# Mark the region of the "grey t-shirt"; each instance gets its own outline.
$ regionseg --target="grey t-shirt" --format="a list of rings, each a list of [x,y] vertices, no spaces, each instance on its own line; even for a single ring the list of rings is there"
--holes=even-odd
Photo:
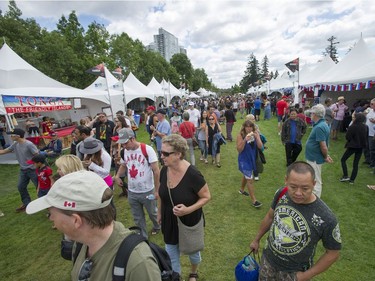
[[[35,169],[35,168],[33,164],[27,164],[26,161],[31,160],[31,159],[34,155],[38,153],[38,148],[31,142],[27,140],[23,143],[20,143],[16,141],[9,147],[7,149],[14,153],[15,151],[16,157],[20,165],[20,169],[22,170],[29,169]]]
[[[305,271],[312,267],[315,250],[319,240],[322,240],[324,248],[331,250],[341,250],[341,239],[339,225],[336,217],[326,204],[318,197],[315,201],[309,204],[295,204],[291,199],[287,193],[278,200],[279,195],[282,189],[276,193],[273,201],[271,207],[274,211],[274,218],[272,223],[264,252],[265,257],[276,270],[290,272]]]
[[[332,124],[333,120],[333,112],[331,108],[329,107],[325,107],[325,111],[326,110],[324,118],[329,125]]]

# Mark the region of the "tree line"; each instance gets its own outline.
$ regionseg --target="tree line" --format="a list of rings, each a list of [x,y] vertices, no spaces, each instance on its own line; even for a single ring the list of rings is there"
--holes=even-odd
[[[194,69],[188,57],[184,54],[177,54],[172,57],[169,63],[158,53],[146,49],[140,40],[130,38],[126,32],[110,35],[104,25],[94,21],[88,25],[87,30],[81,25],[74,10],[67,17],[62,15],[53,31],[48,31],[40,26],[33,18],[22,19],[22,12],[17,6],[16,1],[10,0],[8,6],[8,11],[4,14],[0,9],[0,35],[11,48],[26,61],[48,76],[65,84],[78,88],[85,88],[97,78],[84,71],[104,62],[110,71],[120,66],[123,70],[125,77],[131,72],[146,86],[154,76],[159,82],[163,79],[169,81],[178,87],[183,84],[191,91],[197,91],[200,87],[217,92],[217,88],[209,79],[203,68]]]

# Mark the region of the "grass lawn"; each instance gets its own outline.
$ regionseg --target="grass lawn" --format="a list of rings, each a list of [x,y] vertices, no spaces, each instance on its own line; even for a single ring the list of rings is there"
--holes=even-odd
[[[286,171],[284,149],[277,134],[277,124],[274,117],[271,121],[261,121],[257,123],[268,140],[266,153],[267,163],[264,168],[264,173],[260,175],[260,181],[255,183],[257,199],[265,204],[259,209],[252,208],[249,197],[242,196],[238,192],[241,181],[241,175],[237,168],[237,154],[234,141],[222,147],[222,168],[200,162],[198,149],[196,151],[197,166],[206,178],[213,198],[204,209],[206,216],[206,247],[202,253],[203,261],[199,270],[201,280],[209,281],[234,280],[234,268],[240,259],[249,252],[249,243],[257,232],[260,222],[266,213],[275,190],[284,184],[284,176]],[[0,280],[47,281],[65,281],[70,280],[71,263],[60,258],[60,241],[62,234],[51,228],[52,224],[46,217],[46,211],[30,216],[24,213],[16,214],[14,209],[21,204],[17,189],[18,165],[0,165],[0,208],[6,215],[0,219]],[[323,189],[322,198],[339,218],[343,245],[340,259],[327,271],[314,279],[323,281],[349,281],[353,280],[368,281],[375,281],[375,250],[373,246],[373,236],[375,232],[374,205],[375,192],[367,188],[366,184],[375,184],[375,177],[367,166],[360,164],[359,174],[354,185],[339,182],[341,171],[340,159],[344,151],[344,134],[340,133],[339,141],[331,142],[329,151],[335,162],[331,164],[325,164],[323,168]],[[128,226],[133,226],[133,222],[126,199],[117,197],[121,190],[116,189],[115,202],[118,212],[118,220]],[[183,275],[186,279],[189,268],[188,257],[182,257]],[[137,133],[140,141],[146,142],[147,138],[143,125]],[[163,245],[162,234],[150,238],[154,242]],[[239,119],[233,130],[234,137],[238,134],[242,120]],[[35,188],[30,184],[29,188],[32,198],[36,198]],[[319,243],[316,256],[320,256],[324,249]],[[304,160],[304,150],[298,159]],[[350,172],[352,157],[348,162]],[[265,237],[261,243],[264,247]],[[307,135],[302,142],[306,143]]]

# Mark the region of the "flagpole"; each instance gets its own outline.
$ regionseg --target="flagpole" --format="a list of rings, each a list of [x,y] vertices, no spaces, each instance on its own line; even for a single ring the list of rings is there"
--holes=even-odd
[[[107,79],[106,70],[109,72],[105,65],[104,61],[103,63],[104,69],[104,76],[107,90],[109,103],[110,107],[111,115],[113,119],[114,117],[112,107],[110,92]]]

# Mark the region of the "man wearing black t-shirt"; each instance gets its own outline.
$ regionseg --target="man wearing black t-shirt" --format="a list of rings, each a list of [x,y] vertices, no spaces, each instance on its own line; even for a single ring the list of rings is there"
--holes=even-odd
[[[104,147],[108,153],[110,153],[111,139],[113,135],[114,128],[115,126],[114,122],[113,122],[109,120],[104,112],[100,112],[97,116],[94,121],[95,121],[93,125],[93,129],[95,129],[95,138],[103,142]]]
[[[268,280],[299,281],[310,280],[315,276],[325,271],[338,259],[341,247],[341,240],[339,224],[334,214],[324,202],[313,193],[315,182],[315,173],[313,168],[306,162],[299,161],[291,164],[287,169],[287,174],[285,179],[286,187],[279,189],[276,193],[272,202],[271,207],[262,222],[257,235],[250,245],[251,250],[258,251],[260,241],[266,232],[269,232],[265,249],[264,249],[260,267],[259,280],[262,281]],[[326,250],[314,265],[313,260],[317,245],[321,239]]]

